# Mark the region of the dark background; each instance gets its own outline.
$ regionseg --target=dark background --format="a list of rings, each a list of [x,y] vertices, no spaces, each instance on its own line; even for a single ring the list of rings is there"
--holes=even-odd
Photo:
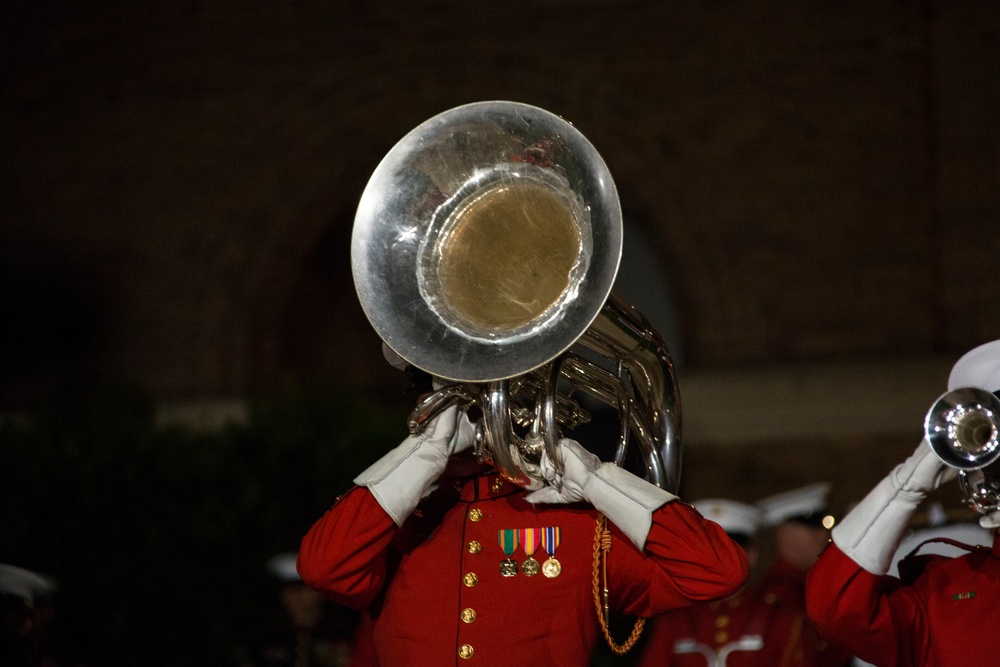
[[[747,501],[823,478],[834,483],[831,499],[839,510],[856,500],[919,441],[924,414],[962,352],[1000,336],[996,260],[1000,237],[1000,10],[993,1],[735,2],[544,1],[495,4],[447,2],[13,2],[0,9],[4,84],[0,89],[0,436],[0,559],[57,577],[68,622],[104,661],[126,664],[223,664],[237,659],[271,592],[262,564],[268,555],[288,549],[361,467],[400,439],[411,402],[405,378],[385,364],[352,290],[348,244],[357,199],[378,161],[403,134],[434,114],[474,100],[509,99],[541,106],[568,119],[595,144],[616,178],[626,222],[626,247],[616,289],[650,317],[667,338],[678,364],[685,426],[685,498],[724,495]]]

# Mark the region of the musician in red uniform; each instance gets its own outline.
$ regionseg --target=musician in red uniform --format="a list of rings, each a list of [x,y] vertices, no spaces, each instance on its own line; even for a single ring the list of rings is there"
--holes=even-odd
[[[798,548],[786,544],[783,552],[779,549],[778,564],[760,584],[745,587],[729,598],[675,611],[655,618],[639,666],[644,667],[811,667],[825,664],[828,645],[819,641],[806,615],[802,593],[804,573],[790,563]],[[745,547],[751,568],[756,565],[759,554],[757,530],[766,519],[791,521],[796,516],[810,514],[824,505],[825,486],[813,486],[769,499],[767,515],[758,507],[724,499],[710,499],[693,503],[704,516],[719,523],[733,539]],[[841,654],[840,665],[848,665],[850,656]],[[787,534],[784,539],[794,542]]]
[[[787,657],[788,664],[822,667],[846,667],[853,659],[848,650],[822,636],[806,614],[805,581],[808,572],[829,541],[829,529],[833,523],[827,500],[831,484],[820,482],[770,496],[755,503],[763,514],[763,522],[769,529],[774,543],[775,559],[758,584],[758,594],[767,604],[780,606],[796,620],[788,628],[795,636],[796,651]]]
[[[887,574],[894,554],[916,508],[929,493],[955,476],[955,469],[945,465],[924,440],[910,457],[898,465],[832,530],[833,541],[811,570],[807,582],[808,612],[822,630],[851,648],[859,658],[874,665],[945,667],[997,663],[1000,640],[994,629],[1000,620],[1000,545],[994,535],[993,548],[973,548],[967,555],[956,557],[931,556],[920,573],[900,579]],[[1000,388],[1000,340],[972,349],[956,363],[948,380],[949,390],[961,387],[977,387],[996,393]],[[982,526],[993,529],[1000,527],[1000,512],[993,511],[980,518]]]
[[[369,612],[380,667],[535,664],[556,667],[585,667],[601,630],[594,604],[595,550],[599,513],[607,518],[612,541],[606,565],[611,609],[642,617],[731,594],[744,584],[748,574],[745,553],[720,527],[671,494],[610,463],[604,463],[573,440],[559,441],[565,470],[557,480],[545,456],[541,465],[550,483],[532,492],[510,482],[470,453],[475,432],[465,413],[452,407],[437,415],[421,436],[411,436],[355,479],[356,484],[310,530],[302,542],[297,570],[305,581],[337,602]]]

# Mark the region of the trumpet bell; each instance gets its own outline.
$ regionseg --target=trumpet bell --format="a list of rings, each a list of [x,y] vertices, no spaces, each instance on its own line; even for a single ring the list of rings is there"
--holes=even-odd
[[[932,405],[925,418],[925,438],[936,455],[947,465],[963,471],[979,470],[1000,459],[1000,442],[998,428],[1000,421],[1000,399],[988,390],[972,387],[965,387],[952,390],[944,394]]]
[[[433,375],[458,382],[486,382],[514,377],[544,365],[570,347],[594,321],[610,293],[621,256],[621,214],[617,191],[605,163],[590,142],[568,122],[545,110],[520,103],[493,101],[459,106],[427,120],[402,138],[379,163],[362,195],[354,225],[351,250],[352,271],[360,303],[378,336],[402,358]]]

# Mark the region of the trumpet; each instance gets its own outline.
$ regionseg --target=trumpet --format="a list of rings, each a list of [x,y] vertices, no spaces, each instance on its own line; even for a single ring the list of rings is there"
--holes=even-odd
[[[1000,398],[985,389],[973,387],[961,387],[949,391],[938,398],[928,411],[924,423],[925,438],[934,452],[945,464],[958,470],[959,483],[970,505],[982,514],[1000,509],[1000,465],[994,465],[1000,457]]]
[[[463,105],[430,118],[402,138],[380,162],[361,196],[352,234],[351,259],[355,285],[363,310],[382,341],[405,361],[439,379],[447,385],[418,404],[409,417],[410,432],[417,433],[436,414],[450,405],[480,408],[484,417],[477,423],[476,452],[510,480],[528,488],[541,486],[540,463],[543,452],[559,471],[561,464],[558,442],[564,429],[571,430],[591,417],[577,398],[581,392],[615,408],[622,426],[613,460],[623,466],[630,442],[638,442],[646,480],[676,493],[680,475],[680,402],[672,358],[662,338],[638,311],[611,293],[623,246],[621,209],[613,178],[593,145],[569,123],[548,111],[520,103],[494,101]]]

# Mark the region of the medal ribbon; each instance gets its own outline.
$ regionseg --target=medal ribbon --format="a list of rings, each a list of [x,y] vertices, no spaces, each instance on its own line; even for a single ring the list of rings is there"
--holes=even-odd
[[[519,545],[519,531],[516,529],[503,529],[498,531],[498,542],[504,552],[507,556],[511,556],[515,552]]]
[[[546,527],[542,529],[541,542],[546,551],[550,556],[554,556],[556,549],[559,544],[561,536],[561,531],[560,527]]]
[[[541,531],[536,528],[525,528],[519,530],[520,541],[526,555],[531,557],[539,545],[541,538]]]

